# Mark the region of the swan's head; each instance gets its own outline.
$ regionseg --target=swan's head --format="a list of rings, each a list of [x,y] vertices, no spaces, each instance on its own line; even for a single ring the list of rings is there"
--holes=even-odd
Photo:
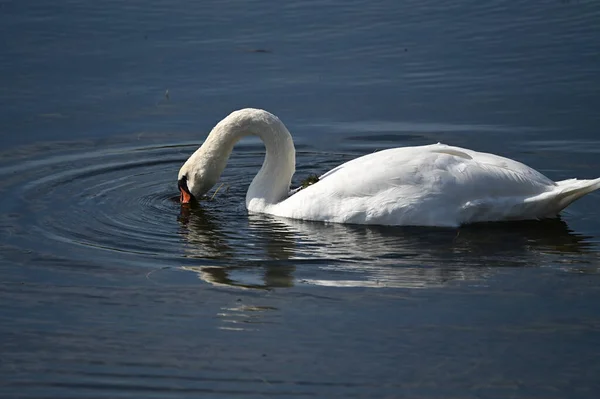
[[[189,203],[198,199],[209,191],[216,183],[220,175],[217,171],[218,166],[208,157],[204,155],[201,147],[187,160],[181,168],[178,174],[178,186],[180,193],[181,203]]]

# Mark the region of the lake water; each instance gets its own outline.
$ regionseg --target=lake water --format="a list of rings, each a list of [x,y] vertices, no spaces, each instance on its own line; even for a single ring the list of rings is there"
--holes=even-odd
[[[0,396],[6,398],[195,398],[199,397],[440,398],[597,398],[600,389],[600,193],[594,193],[573,204],[560,220],[472,226],[454,229],[347,226],[303,222],[246,214],[244,192],[262,162],[263,146],[256,140],[245,140],[236,147],[215,198],[194,209],[180,208],[176,183],[178,169],[219,119],[240,107],[262,107],[279,116],[293,133],[298,151],[296,183],[311,173],[322,173],[347,160],[383,148],[441,142],[496,153],[523,161],[554,179],[600,177],[600,3],[592,0],[512,1],[307,1],[303,2],[231,1],[0,1]]]

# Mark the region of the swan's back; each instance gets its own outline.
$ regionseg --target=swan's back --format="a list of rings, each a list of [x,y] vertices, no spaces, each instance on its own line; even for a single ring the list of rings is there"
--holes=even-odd
[[[465,223],[498,220],[533,219],[553,216],[566,206],[564,191],[575,190],[569,203],[583,195],[600,187],[600,179],[593,181],[574,181],[566,185],[554,182],[535,170],[519,162],[491,154],[439,144],[425,146],[390,149],[370,154],[350,161],[324,174],[317,183],[302,190],[280,203],[271,206],[267,213],[300,219],[318,220],[345,223],[405,225],[455,226]],[[563,202],[559,198],[563,192]]]

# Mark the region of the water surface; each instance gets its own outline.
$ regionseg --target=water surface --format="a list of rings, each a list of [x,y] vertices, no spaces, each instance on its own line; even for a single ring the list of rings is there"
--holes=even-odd
[[[319,174],[357,156],[384,148],[440,142],[493,152],[525,162],[554,179],[600,177],[598,65],[600,7],[593,1],[544,1],[530,4],[499,1],[450,4],[434,0],[397,2],[327,1],[273,4],[258,2],[111,1],[95,4],[72,0],[51,3],[3,1],[0,8],[0,153],[0,396],[21,398],[236,397],[596,398],[599,390],[600,356],[600,217],[598,192],[581,199],[557,220],[475,225],[454,229],[334,225],[247,214],[244,205],[245,190],[262,162],[264,150],[258,140],[246,140],[237,145],[214,198],[190,209],[177,204],[177,170],[218,120],[240,106],[264,107],[282,118],[296,139],[298,157],[295,184],[311,173]]]

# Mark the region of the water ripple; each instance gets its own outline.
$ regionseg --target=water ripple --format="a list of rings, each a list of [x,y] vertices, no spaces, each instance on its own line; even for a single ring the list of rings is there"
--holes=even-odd
[[[77,269],[117,269],[129,273],[140,268],[155,270],[185,270],[195,273],[202,282],[221,287],[226,286],[244,289],[266,289],[310,285],[382,288],[391,287],[420,288],[440,286],[453,281],[478,281],[491,275],[490,266],[540,266],[559,263],[565,255],[576,257],[594,253],[593,243],[586,237],[575,234],[560,220],[553,221],[468,227],[459,230],[443,229],[348,226],[296,221],[261,215],[247,215],[244,204],[245,189],[262,160],[262,147],[253,141],[238,146],[222,179],[224,184],[213,200],[206,200],[196,207],[182,207],[178,202],[175,180],[179,166],[195,148],[196,144],[170,143],[137,146],[123,145],[98,147],[93,143],[74,145],[75,151],[68,151],[69,146],[59,146],[53,150],[45,146],[21,152],[17,159],[6,158],[0,168],[3,213],[0,217],[5,257],[28,257],[40,264],[56,264]],[[298,180],[310,173],[321,173],[349,158],[348,154],[319,152],[300,145],[298,153]],[[350,142],[367,140],[352,136]]]

